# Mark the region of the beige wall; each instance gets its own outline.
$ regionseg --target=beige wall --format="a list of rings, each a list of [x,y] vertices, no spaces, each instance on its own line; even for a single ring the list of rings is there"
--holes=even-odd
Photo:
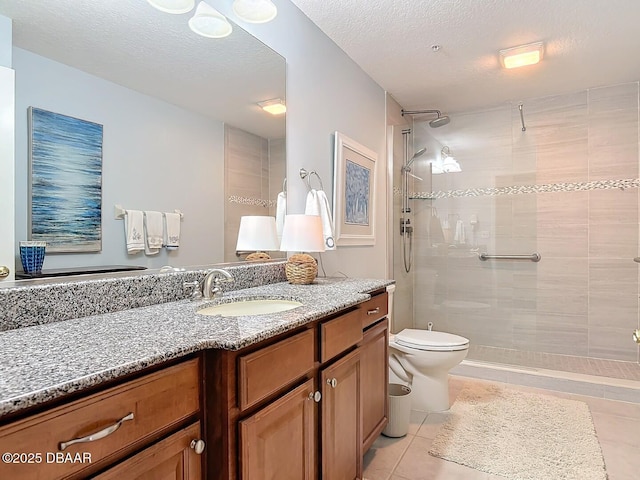
[[[631,331],[638,327],[638,264],[632,261],[638,254],[639,211],[638,206],[638,82],[583,91],[572,94],[524,100],[523,109],[526,129],[523,133],[517,104],[454,115],[449,125],[436,130],[421,125],[416,127],[416,141],[430,137],[449,147],[462,166],[463,173],[433,175],[433,190],[446,198],[431,201],[443,223],[448,220],[452,233],[457,220],[463,221],[467,241],[433,245],[428,229],[418,229],[415,304],[416,324],[434,321],[436,328],[467,336],[472,343],[523,350],[638,361],[638,348],[631,340]],[[498,254],[527,254],[537,251],[543,256],[539,263],[524,261],[478,261],[477,251]],[[416,213],[416,224],[427,225],[429,209]],[[474,215],[479,222],[470,224]]]

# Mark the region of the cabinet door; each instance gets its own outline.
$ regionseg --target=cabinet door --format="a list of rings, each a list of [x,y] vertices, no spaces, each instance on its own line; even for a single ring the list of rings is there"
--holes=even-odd
[[[120,480],[124,479],[137,480],[202,480],[202,456],[196,452],[195,445],[191,445],[193,441],[201,440],[200,422],[198,422],[155,444],[94,478],[98,480]]]
[[[313,398],[315,382],[311,379],[246,419],[239,422],[241,474],[242,480],[311,480],[316,478],[315,468],[316,448],[316,433],[315,418],[316,404]]]
[[[386,425],[387,421],[388,383],[388,323],[386,318],[365,332],[363,342],[360,349],[361,355],[361,374],[363,437],[363,453],[367,451]]]
[[[361,450],[360,375],[360,362],[359,351],[356,350],[320,372],[322,397],[321,403],[322,459],[322,478],[328,480],[353,480],[361,476],[362,463]]]

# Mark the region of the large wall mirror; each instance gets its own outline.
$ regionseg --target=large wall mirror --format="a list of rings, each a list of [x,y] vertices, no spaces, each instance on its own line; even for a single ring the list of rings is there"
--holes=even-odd
[[[102,192],[101,251],[95,252],[46,254],[44,269],[107,265],[137,265],[155,269],[165,265],[184,267],[242,260],[235,255],[235,242],[240,215],[274,215],[277,196],[283,190],[285,170],[285,118],[264,112],[257,103],[278,98],[285,100],[286,60],[234,23],[232,35],[217,40],[200,36],[189,30],[188,22],[194,12],[181,15],[166,14],[151,7],[145,0],[2,0],[0,14],[13,20],[13,67],[16,73],[15,103],[16,111],[15,184],[16,243],[29,238],[30,188],[28,108],[32,107],[99,124],[103,127],[101,180]],[[182,213],[180,247],[172,252],[162,248],[158,255],[127,254],[123,220],[115,217],[116,204],[126,209],[171,212],[178,208]]]

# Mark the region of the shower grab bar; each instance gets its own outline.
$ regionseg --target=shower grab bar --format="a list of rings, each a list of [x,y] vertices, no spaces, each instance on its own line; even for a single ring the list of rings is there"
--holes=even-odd
[[[490,255],[486,253],[479,253],[478,257],[481,261],[485,261],[490,259],[507,260],[507,259],[512,260],[529,260],[533,262],[539,262],[541,259],[541,254],[535,252],[530,255]]]

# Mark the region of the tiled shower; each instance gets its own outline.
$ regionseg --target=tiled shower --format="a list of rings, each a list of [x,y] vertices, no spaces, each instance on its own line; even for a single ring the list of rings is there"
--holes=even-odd
[[[424,328],[432,321],[435,329],[462,335],[470,339],[469,359],[570,370],[602,358],[614,369],[624,370],[618,377],[640,380],[639,347],[632,339],[632,332],[639,327],[639,264],[633,261],[639,254],[639,84],[635,82],[540,98],[531,98],[478,111],[451,114],[451,124],[434,129],[417,116],[410,127],[413,152],[427,146],[427,153],[415,161],[412,172],[423,180],[411,179],[411,221],[414,228],[412,270],[406,273],[401,258],[399,227],[394,229],[394,268],[400,299],[411,298],[412,309],[395,308],[402,318],[412,318],[415,327]],[[431,174],[430,162],[437,162],[445,145],[463,169],[458,173]],[[394,154],[394,226],[399,224],[399,200],[401,155]],[[529,255],[538,252],[542,261],[516,260],[479,260],[479,253],[494,255]],[[394,136],[394,151],[401,147],[399,127]]]

